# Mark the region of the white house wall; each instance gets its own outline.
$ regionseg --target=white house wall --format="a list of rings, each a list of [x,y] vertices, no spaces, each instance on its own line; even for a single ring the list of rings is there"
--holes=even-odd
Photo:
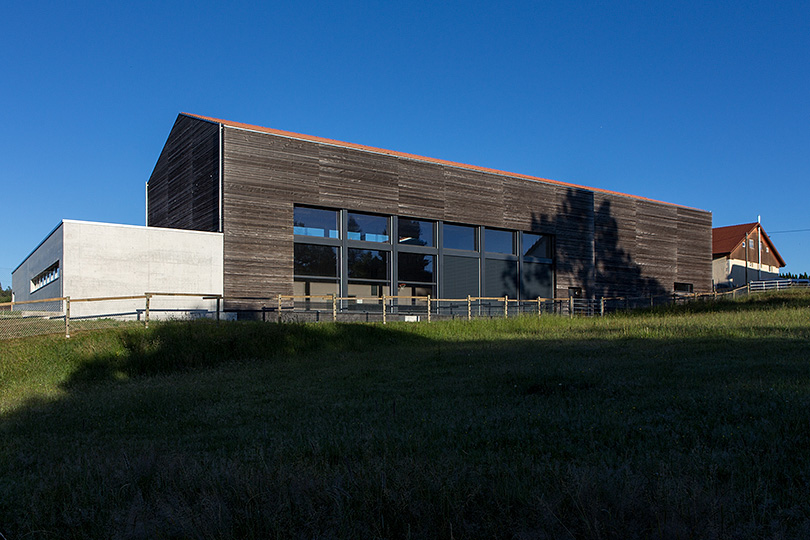
[[[146,305],[144,300],[77,301],[92,298],[142,295],[146,293],[194,293],[202,295],[223,294],[223,236],[217,233],[65,220],[57,229],[60,235],[52,234],[15,272],[14,276],[20,275],[20,280],[30,281],[31,277],[52,262],[57,250],[52,245],[54,236],[61,239],[61,255],[59,289],[53,288],[53,296],[67,296],[71,298],[71,318],[106,315],[122,318],[141,318]],[[150,315],[155,318],[181,316],[190,311],[212,311],[217,304],[212,300],[204,300],[200,297],[156,297],[151,300]]]

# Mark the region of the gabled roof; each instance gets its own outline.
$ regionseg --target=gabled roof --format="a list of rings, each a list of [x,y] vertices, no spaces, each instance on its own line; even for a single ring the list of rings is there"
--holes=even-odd
[[[746,234],[756,234],[757,222],[714,228],[712,230],[712,250],[713,256],[717,256],[728,255],[739,245],[745,240]],[[765,231],[761,229],[763,242],[765,242],[779,262],[781,266],[786,266],[785,262],[775,247]]]
[[[537,177],[522,174],[512,173],[494,169],[427,157],[352,143],[280,130],[188,113],[180,113],[181,115],[233,128],[276,135],[289,138],[375,153],[469,170],[551,184],[609,194],[689,209],[695,209],[690,207],[623,193]]]

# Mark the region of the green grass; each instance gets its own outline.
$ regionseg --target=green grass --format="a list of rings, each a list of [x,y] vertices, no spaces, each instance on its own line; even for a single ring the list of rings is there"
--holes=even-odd
[[[9,538],[383,538],[810,538],[810,459],[810,295],[782,292],[737,302],[662,309],[600,319],[536,318],[378,325],[239,323],[169,323],[80,334],[70,339],[49,336],[0,342],[0,533]]]

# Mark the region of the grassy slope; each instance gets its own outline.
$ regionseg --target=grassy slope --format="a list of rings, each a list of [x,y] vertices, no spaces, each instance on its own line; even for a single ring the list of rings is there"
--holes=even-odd
[[[762,296],[755,301],[600,319],[538,319],[389,325],[168,324],[79,335],[68,341],[53,336],[0,343],[0,532],[7,537],[114,538],[418,537],[493,538],[801,538],[810,536],[806,487],[810,482],[810,387],[808,297],[805,293]]]

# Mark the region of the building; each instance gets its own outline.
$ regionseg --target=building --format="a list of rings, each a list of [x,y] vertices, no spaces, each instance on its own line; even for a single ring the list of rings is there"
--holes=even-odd
[[[169,292],[223,294],[228,312],[260,308],[277,295],[334,294],[339,296],[430,295],[437,298],[500,297],[527,299],[576,296],[599,297],[669,294],[677,290],[711,291],[711,213],[630,195],[414,155],[183,113],[177,117],[147,185],[147,227],[63,221],[12,274],[16,301],[60,296],[83,297]]]
[[[189,114],[179,114],[147,185],[147,226],[222,232],[224,244],[224,291],[227,308],[250,307],[252,298],[294,294],[337,294],[341,296],[371,296],[427,293],[443,298],[477,296],[517,298],[667,294],[677,290],[711,291],[711,216],[709,212],[618,193],[414,155]]]
[[[712,277],[715,287],[721,289],[743,286],[752,281],[777,279],[781,268],[787,265],[759,222],[714,228],[712,232]]]
[[[142,295],[148,292],[222,294],[223,234],[217,233],[67,220],[63,220],[12,273],[14,302],[22,302],[67,297],[74,299]],[[71,316],[77,318],[102,314],[125,318],[137,318],[144,307],[143,299],[71,302]],[[160,298],[154,305],[154,316],[171,315],[174,309],[211,311],[216,305],[216,301],[199,298]],[[51,309],[58,311],[64,309],[60,302]]]

